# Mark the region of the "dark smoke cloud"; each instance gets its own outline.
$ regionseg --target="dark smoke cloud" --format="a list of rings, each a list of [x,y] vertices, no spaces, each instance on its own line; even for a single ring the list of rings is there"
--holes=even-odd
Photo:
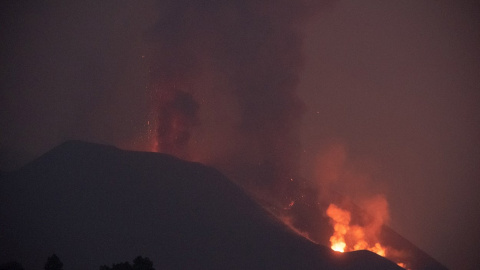
[[[160,152],[166,153],[185,158],[188,158],[186,148],[191,135],[191,128],[197,121],[197,113],[199,105],[193,98],[191,94],[178,90],[175,89],[162,92],[158,100],[158,106],[157,149]]]
[[[160,17],[150,36],[156,46],[151,64],[152,83],[157,92],[169,91],[174,86],[192,94],[202,102],[210,96],[206,93],[213,91],[215,95],[228,96],[227,101],[217,98],[212,101],[211,108],[200,108],[205,115],[232,114],[232,106],[237,112],[225,122],[210,125],[200,118],[201,124],[217,129],[232,128],[233,132],[228,133],[229,143],[234,148],[227,154],[209,161],[248,188],[254,188],[257,192],[274,194],[275,200],[287,200],[291,179],[298,176],[297,164],[301,151],[299,136],[299,130],[303,108],[303,104],[298,97],[296,91],[300,71],[303,63],[301,26],[310,15],[319,8],[318,1],[241,1],[237,0],[223,1],[160,1]],[[229,107],[229,112],[221,111],[224,107]],[[215,146],[211,144],[210,151],[215,151]],[[211,134],[222,134],[217,131]]]

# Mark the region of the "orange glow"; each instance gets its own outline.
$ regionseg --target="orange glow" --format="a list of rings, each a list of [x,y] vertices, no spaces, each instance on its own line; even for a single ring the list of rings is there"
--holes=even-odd
[[[386,251],[385,247],[384,247],[379,243],[374,243],[376,244],[372,247],[371,247],[367,249],[383,257],[387,256],[386,255]]]
[[[368,250],[384,257],[386,256],[386,248],[377,242],[372,245],[370,245],[366,238],[365,228],[358,226],[350,226],[351,214],[349,211],[342,209],[334,204],[330,204],[327,210],[327,216],[329,216],[332,222],[334,228],[334,232],[330,239],[332,250],[342,252],[360,250]],[[348,243],[345,239],[349,239]]]
[[[347,246],[345,240],[345,236],[349,229],[349,225],[351,217],[349,212],[340,208],[333,204],[330,204],[327,210],[327,215],[333,220],[334,224],[334,234],[330,237],[331,247],[332,250],[340,252],[344,252]]]
[[[383,257],[387,257],[387,248],[379,243],[368,238],[367,230],[372,227],[366,226],[364,227],[350,224],[351,220],[351,213],[348,211],[339,207],[334,204],[330,204],[326,212],[327,216],[329,217],[334,230],[333,234],[330,238],[331,245],[331,249],[338,252],[344,252],[360,250],[369,250]],[[401,267],[406,268],[406,264],[401,262],[396,264]]]
[[[332,243],[331,249],[338,252],[344,252],[346,247],[346,244],[343,239],[339,238],[334,238],[333,235],[330,239],[330,240]]]

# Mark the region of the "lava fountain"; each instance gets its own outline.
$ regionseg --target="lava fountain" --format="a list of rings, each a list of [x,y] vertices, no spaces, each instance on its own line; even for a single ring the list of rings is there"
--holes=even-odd
[[[369,250],[383,257],[388,257],[388,248],[379,242],[376,236],[378,229],[372,226],[372,224],[368,224],[364,226],[351,224],[352,216],[351,212],[332,203],[327,208],[326,213],[329,218],[334,230],[333,234],[330,238],[330,248],[335,251],[343,253],[346,252],[360,250]],[[406,264],[402,262],[396,262],[400,267],[407,268]]]

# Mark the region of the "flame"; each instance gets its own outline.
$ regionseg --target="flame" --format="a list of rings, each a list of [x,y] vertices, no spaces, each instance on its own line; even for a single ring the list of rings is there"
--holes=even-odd
[[[330,204],[326,212],[327,215],[331,220],[334,230],[333,235],[330,237],[331,249],[338,252],[354,251],[359,250],[369,250],[383,257],[387,257],[387,248],[378,242],[373,241],[369,241],[366,231],[368,227],[364,227],[350,224],[351,220],[351,213],[347,210],[340,208],[334,204]],[[406,269],[407,269],[407,265],[402,262],[397,262],[397,265]],[[375,244],[369,244],[373,242]]]
[[[350,226],[351,218],[351,214],[350,212],[339,207],[334,204],[330,204],[326,212],[333,224],[334,232],[330,238],[331,248],[332,250],[342,252],[360,250],[369,250],[381,256],[386,257],[386,248],[376,241],[372,246],[366,238],[365,228],[360,226]],[[346,239],[349,239],[348,245]]]
[[[342,209],[333,204],[330,204],[327,210],[327,215],[335,222],[334,227],[334,234],[330,237],[331,247],[332,250],[340,252],[344,252],[347,246],[345,240],[345,236],[349,230],[349,225],[351,217],[350,212]]]

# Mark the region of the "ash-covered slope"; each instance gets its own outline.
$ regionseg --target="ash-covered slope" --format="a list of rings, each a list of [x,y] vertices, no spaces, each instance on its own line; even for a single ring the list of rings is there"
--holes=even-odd
[[[18,261],[27,269],[41,269],[47,257],[54,253],[60,257],[66,268],[72,270],[97,269],[101,265],[131,260],[138,255],[150,257],[156,269],[399,269],[395,264],[370,252],[365,251],[346,254],[336,254],[325,247],[317,245],[293,233],[265,211],[245,194],[242,190],[214,169],[195,163],[186,162],[164,154],[124,151],[113,147],[74,141],[62,144],[18,171],[1,175],[0,198],[0,264],[12,260]]]

